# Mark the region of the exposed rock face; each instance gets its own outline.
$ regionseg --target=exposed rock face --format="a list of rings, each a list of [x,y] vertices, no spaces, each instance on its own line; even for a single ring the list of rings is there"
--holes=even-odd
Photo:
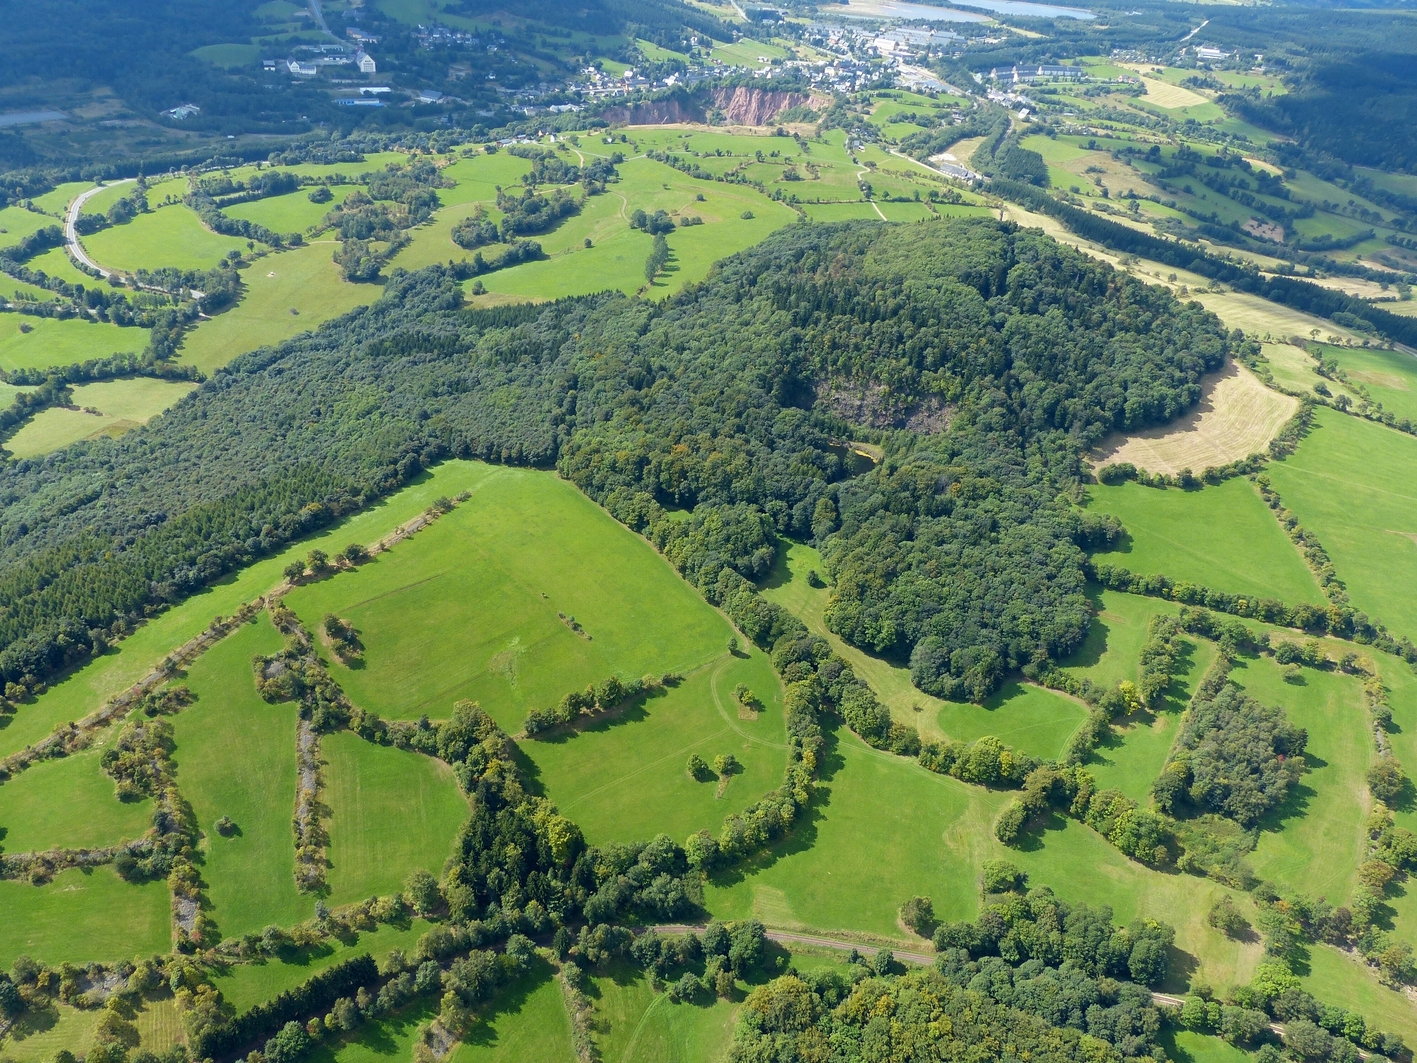
[[[714,104],[732,124],[759,126],[767,124],[783,111],[807,103],[810,98],[807,94],[740,87],[732,89],[722,88],[713,90],[712,97]]]
[[[741,87],[719,88],[705,92],[676,94],[663,99],[607,108],[600,116],[612,124],[645,125],[704,122],[710,107],[719,109],[730,124],[760,126],[769,124],[783,111],[810,102],[812,97],[802,93]]]

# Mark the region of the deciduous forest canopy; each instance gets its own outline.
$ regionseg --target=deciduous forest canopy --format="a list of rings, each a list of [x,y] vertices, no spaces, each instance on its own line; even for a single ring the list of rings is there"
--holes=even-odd
[[[1049,240],[995,221],[975,220],[902,228],[860,223],[791,230],[721,265],[708,281],[659,306],[610,295],[500,311],[463,311],[457,281],[441,267],[395,278],[381,302],[283,347],[243,356],[148,431],[6,466],[0,473],[1,659],[7,679],[45,674],[107,630],[377,496],[447,454],[557,467],[624,522],[642,527],[650,502],[722,514],[711,528],[720,560],[751,579],[765,575],[777,534],[816,539],[838,584],[828,622],[853,644],[909,658],[918,685],[947,697],[985,697],[1008,669],[1076,649],[1088,628],[1082,549],[1093,529],[1070,505],[1081,453],[1108,432],[1164,423],[1197,401],[1202,374],[1219,367],[1235,341],[1211,314]],[[852,478],[838,446],[849,430],[832,402],[862,392],[872,395],[887,457],[875,471]],[[946,429],[930,435],[892,427],[926,407]]]

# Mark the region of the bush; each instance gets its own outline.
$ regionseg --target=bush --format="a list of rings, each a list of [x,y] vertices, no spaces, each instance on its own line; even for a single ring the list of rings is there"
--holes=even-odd
[[[1027,882],[1027,874],[1007,860],[988,860],[983,863],[983,890],[985,894],[997,894],[1009,892],[1022,892]]]
[[[1232,938],[1238,938],[1250,929],[1250,925],[1228,894],[1223,894],[1210,908],[1207,917],[1208,924]]]
[[[899,911],[900,920],[915,933],[927,937],[932,934],[936,922],[931,898],[918,896],[904,902]]]
[[[1367,772],[1367,781],[1373,797],[1389,805],[1393,805],[1401,799],[1409,784],[1399,761],[1390,754],[1384,754],[1377,759]]]

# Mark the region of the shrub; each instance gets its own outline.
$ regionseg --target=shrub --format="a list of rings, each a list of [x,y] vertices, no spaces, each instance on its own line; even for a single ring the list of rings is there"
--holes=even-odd
[[[910,899],[901,906],[899,913],[901,921],[914,932],[922,936],[931,936],[936,922],[931,898],[918,896]]]

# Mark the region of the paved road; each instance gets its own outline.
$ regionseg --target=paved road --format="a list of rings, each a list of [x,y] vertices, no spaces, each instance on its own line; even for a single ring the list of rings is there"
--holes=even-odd
[[[111,271],[100,266],[88,256],[79,239],[76,229],[76,224],[83,207],[90,198],[109,187],[133,182],[135,178],[111,182],[109,185],[95,187],[82,193],[71,203],[66,216],[64,229],[67,246],[71,254],[82,264],[96,271],[105,279],[111,275]]]

